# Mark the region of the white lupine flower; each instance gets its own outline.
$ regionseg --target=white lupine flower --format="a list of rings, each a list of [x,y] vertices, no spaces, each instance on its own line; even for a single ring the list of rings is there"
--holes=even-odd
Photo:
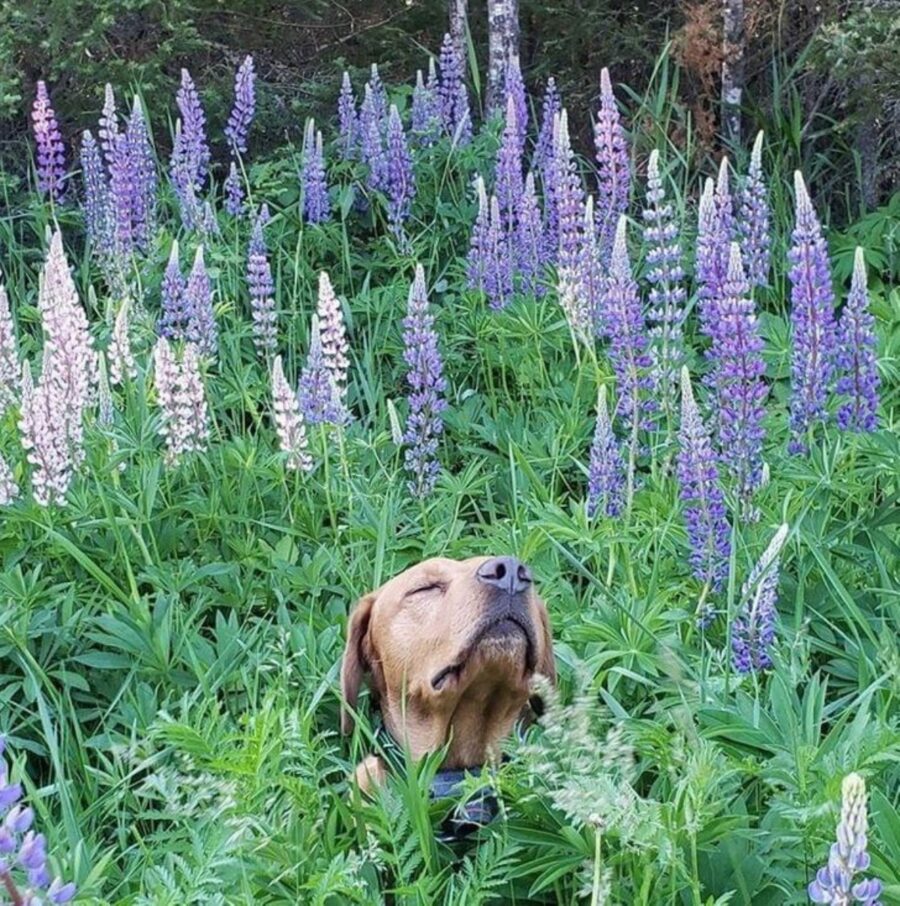
[[[311,471],[314,462],[308,451],[308,445],[304,421],[296,394],[287,381],[284,374],[281,356],[277,356],[274,361],[271,374],[274,421],[282,452],[287,454],[286,467],[294,470]]]
[[[197,345],[190,343],[186,344],[180,362],[176,359],[171,346],[165,338],[160,337],[154,350],[154,379],[158,400],[163,416],[160,432],[165,437],[167,446],[166,460],[169,465],[176,464],[184,453],[205,450],[209,435],[208,412],[203,383],[200,371]]]
[[[0,416],[17,401],[19,390],[19,380],[20,370],[14,325],[9,305],[8,297],[4,286],[0,282]]]
[[[138,372],[129,338],[129,324],[130,300],[127,296],[123,301],[116,316],[107,354],[109,373],[109,383],[114,386],[122,385],[128,380],[135,380]]]
[[[347,335],[340,304],[335,294],[328,273],[320,272],[317,313],[321,329],[322,350],[325,362],[343,401],[346,395],[347,381],[349,366]]]

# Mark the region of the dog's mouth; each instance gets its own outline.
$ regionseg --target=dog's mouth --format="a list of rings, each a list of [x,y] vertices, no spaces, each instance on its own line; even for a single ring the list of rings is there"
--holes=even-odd
[[[525,660],[524,667],[526,672],[534,670],[535,661],[535,641],[534,632],[529,622],[513,614],[507,614],[487,620],[477,629],[458,660],[435,674],[431,681],[432,688],[436,691],[441,691],[458,682],[475,654],[483,647],[485,643],[503,648],[518,639],[525,639]]]

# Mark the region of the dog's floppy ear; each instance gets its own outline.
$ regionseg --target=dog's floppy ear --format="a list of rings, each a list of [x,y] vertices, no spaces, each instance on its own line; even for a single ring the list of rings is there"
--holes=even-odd
[[[541,602],[539,606],[540,621],[541,649],[535,668],[535,672],[544,676],[555,686],[557,678],[553,650],[553,643],[547,607]]]
[[[356,708],[360,689],[364,676],[371,668],[369,661],[367,638],[372,607],[377,593],[371,592],[360,599],[349,618],[347,628],[347,639],[341,665],[341,686],[343,702],[341,713],[341,732],[348,735],[353,729],[353,712]]]

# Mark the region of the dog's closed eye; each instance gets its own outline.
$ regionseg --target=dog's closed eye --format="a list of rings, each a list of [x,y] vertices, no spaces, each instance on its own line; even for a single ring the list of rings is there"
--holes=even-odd
[[[406,598],[419,595],[428,592],[438,592],[443,593],[446,587],[443,583],[434,582],[421,585],[409,591],[405,595]]]

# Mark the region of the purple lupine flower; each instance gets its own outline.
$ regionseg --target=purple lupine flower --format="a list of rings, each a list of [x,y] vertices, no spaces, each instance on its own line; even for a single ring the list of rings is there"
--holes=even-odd
[[[643,236],[646,249],[647,280],[650,284],[649,301],[650,306],[649,317],[652,323],[650,332],[654,382],[659,389],[664,412],[669,415],[674,407],[674,391],[683,357],[683,327],[686,292],[683,282],[682,253],[672,204],[666,200],[662,179],[659,170],[659,152],[653,149],[648,163],[646,205],[643,212],[644,226]]]
[[[281,451],[286,454],[285,467],[292,470],[311,471],[313,467],[313,460],[309,453],[307,436],[302,412],[296,394],[289,385],[284,374],[281,355],[274,359],[271,375],[271,384],[274,421]]]
[[[403,322],[404,332],[404,359],[408,367],[407,380],[409,387],[409,414],[403,439],[406,446],[405,465],[411,477],[408,483],[409,492],[420,499],[427,497],[434,488],[440,469],[437,453],[439,438],[443,431],[442,412],[448,407],[444,397],[446,387],[433,316],[429,311],[427,290],[422,265],[417,265],[409,295],[407,314]]]
[[[739,244],[732,242],[730,248],[730,257],[727,275],[722,287],[722,295],[716,306],[716,325],[708,355],[713,367],[711,378],[715,388],[718,440],[722,460],[733,474],[739,495],[745,503],[759,484],[762,472],[763,424],[767,387],[763,379],[765,366],[762,355],[763,345],[748,283],[744,275]]]
[[[180,267],[178,240],[173,240],[168,263],[161,282],[161,308],[162,312],[158,327],[159,333],[170,340],[179,340],[185,337],[190,317],[190,313],[185,295],[185,281]]]
[[[109,186],[112,248],[116,261],[116,266],[121,269],[122,259],[130,256],[134,251],[136,241],[134,211],[137,205],[135,198],[138,188],[137,176],[134,170],[134,160],[130,152],[127,132],[120,132],[113,140],[109,170]]]
[[[539,279],[543,265],[546,261],[541,212],[536,192],[533,172],[529,172],[526,178],[524,190],[519,200],[516,219],[516,234],[515,243],[516,265],[523,293],[538,296],[543,295],[544,288]]]
[[[504,230],[498,200],[493,194],[490,199],[490,217],[486,240],[486,249],[482,279],[483,288],[491,309],[498,310],[504,308],[511,299],[514,288],[514,272],[515,260],[509,237]]]
[[[2,282],[0,282],[0,418],[18,401],[20,390],[19,381],[20,369],[14,322],[6,290]]]
[[[255,111],[255,75],[253,59],[251,55],[247,55],[237,71],[235,79],[235,94],[234,103],[224,132],[234,153],[246,154],[247,149],[247,139]]]
[[[627,210],[630,192],[631,174],[628,143],[611,85],[608,69],[604,67],[601,71],[601,86],[600,107],[594,129],[594,137],[598,167],[598,198],[596,216],[601,261],[605,266],[609,260],[619,217]]]
[[[3,755],[5,748],[5,739],[0,735],[0,832],[0,886],[12,898],[12,902],[25,906],[41,902],[37,893],[38,889],[45,889],[47,901],[53,904],[65,904],[75,896],[76,888],[73,883],[64,884],[59,877],[52,879],[47,867],[46,841],[44,835],[33,831],[34,810],[21,804],[22,784],[9,782],[9,770]],[[23,890],[21,880],[16,877],[17,867],[24,871],[27,887]]]
[[[86,130],[83,136],[81,154],[82,176],[84,188],[84,209],[87,232],[93,250],[102,258],[111,252],[111,243],[109,219],[109,188],[99,148],[91,132]]]
[[[428,83],[423,82],[422,70],[417,70],[417,80],[413,95],[411,119],[411,131],[418,144],[423,147],[427,147],[433,144],[439,137],[441,125],[440,110],[440,104],[437,85],[437,76],[433,57],[429,62],[430,69]]]
[[[682,367],[682,408],[677,461],[677,475],[680,486],[680,497],[684,506],[684,519],[692,551],[690,559],[693,575],[708,588],[715,591],[720,588],[727,574],[731,547],[729,526],[714,453],[707,430],[695,401],[687,368]],[[708,615],[703,613],[700,622],[705,623]]]
[[[604,311],[604,300],[606,289],[603,267],[600,260],[597,232],[595,228],[594,205],[593,197],[588,195],[584,210],[584,218],[581,235],[581,248],[578,274],[579,296],[586,324],[590,328],[585,336],[603,335]]]
[[[201,210],[200,225],[200,229],[205,238],[218,237],[221,233],[216,212],[211,199],[206,199]]]
[[[212,358],[216,356],[218,344],[218,330],[213,307],[213,294],[212,285],[205,266],[203,245],[197,247],[191,270],[186,281],[183,295],[185,309],[188,315],[188,321],[185,332],[185,337],[189,344],[195,344],[199,354]]]
[[[490,207],[483,177],[479,175],[476,180],[476,192],[479,206],[470,241],[470,247],[467,260],[467,286],[471,289],[485,290],[485,276],[490,265],[490,240],[491,214]]]
[[[371,93],[375,115],[377,121],[382,132],[385,126],[388,112],[388,104],[387,93],[376,63],[372,63],[370,70],[370,77],[367,83],[366,83]]]
[[[836,335],[834,319],[834,303],[827,249],[820,225],[801,174],[795,171],[796,216],[789,253],[791,290],[791,318],[793,337],[791,372],[792,393],[790,418],[792,434],[789,450],[793,453],[806,452],[805,436],[817,421],[825,421],[827,396],[834,370],[836,349]]]
[[[316,132],[314,121],[309,119],[306,126],[303,156],[303,167],[301,176],[303,200],[303,215],[306,222],[312,224],[322,223],[330,218],[331,209],[327,182],[321,131]]]
[[[194,229],[200,217],[200,205],[198,195],[198,187],[194,184],[191,162],[189,158],[181,120],[177,119],[175,125],[175,133],[170,161],[170,181],[176,196],[183,225],[188,229]]]
[[[837,423],[841,429],[862,432],[876,431],[878,424],[877,412],[879,380],[876,357],[875,319],[868,309],[869,302],[863,249],[858,247],[855,254],[851,288],[838,325],[837,363],[839,375],[836,387],[837,394],[848,399],[837,410]]]
[[[695,276],[698,287],[698,311],[701,330],[709,337],[715,329],[715,300],[721,296],[722,286],[725,277],[724,260],[725,249],[729,247],[729,238],[720,232],[715,197],[715,185],[712,179],[707,178],[699,203],[695,266]]]
[[[788,533],[788,524],[782,524],[743,585],[741,597],[741,607],[732,627],[732,651],[734,668],[738,672],[744,674],[770,669],[772,665],[770,650],[775,640],[777,614],[776,605],[779,576],[779,558]]]
[[[507,98],[505,124],[501,144],[497,154],[495,181],[495,194],[499,203],[504,235],[509,235],[515,230],[515,217],[523,191],[522,160],[522,144],[520,140],[515,99],[509,94]]]
[[[542,116],[540,129],[532,160],[532,169],[536,171],[541,175],[542,185],[546,186],[554,155],[554,120],[561,109],[561,102],[554,78],[550,77],[547,82],[542,104]]]
[[[132,231],[136,243],[144,252],[149,248],[155,228],[157,187],[156,163],[148,129],[140,99],[136,94],[133,104],[132,112],[127,125],[125,137],[129,159],[129,170],[134,180],[134,186],[131,195],[131,213]]]
[[[248,250],[247,277],[253,324],[253,338],[258,353],[264,357],[272,354],[276,347],[277,317],[275,309],[275,289],[262,228],[269,218],[267,206],[263,204],[255,220]]]
[[[199,351],[194,343],[186,343],[179,361],[165,336],[160,337],[154,349],[154,382],[162,417],[159,430],[166,442],[166,455],[165,460],[168,465],[176,465],[185,453],[205,451],[208,442],[209,428],[208,407],[199,362]]]
[[[813,903],[842,905],[861,902],[865,906],[880,906],[878,899],[882,891],[882,883],[876,879],[866,879],[853,884],[854,876],[868,870],[871,860],[867,848],[867,797],[865,781],[858,773],[852,773],[843,778],[841,817],[836,829],[836,841],[831,847],[827,864],[817,872],[815,880],[808,885],[808,894]]]
[[[104,94],[104,102],[99,123],[98,135],[104,161],[108,170],[113,167],[113,155],[117,137],[119,133],[118,118],[115,97],[112,86],[106,83]]]
[[[391,105],[388,123],[387,142],[388,183],[387,188],[389,222],[394,233],[398,236],[402,236],[402,225],[409,215],[416,188],[412,159],[398,111],[395,105]]]
[[[52,201],[58,203],[62,202],[65,192],[65,151],[55,113],[51,105],[45,82],[39,79],[32,111],[33,128],[37,149],[37,164],[38,186],[40,192],[49,196]]]
[[[449,34],[445,33],[440,52],[440,101],[441,115],[444,131],[457,144],[466,144],[471,139],[472,131],[467,88],[464,81],[465,63]]]
[[[318,316],[314,315],[311,323],[309,351],[305,365],[301,373],[297,394],[300,411],[307,424],[342,424],[346,421],[343,407],[339,401],[339,392],[335,383],[333,374],[326,361],[322,345]]]
[[[225,208],[228,214],[234,217],[240,216],[243,210],[244,200],[244,193],[242,180],[235,161],[231,160],[229,169],[229,173],[224,183],[225,197]]]
[[[349,347],[342,309],[327,272],[321,271],[319,277],[317,313],[321,327],[321,338],[325,363],[332,376],[340,405],[345,406],[349,366]]]
[[[181,114],[182,131],[181,133],[182,147],[177,150],[184,160],[185,174],[198,194],[202,187],[208,171],[211,155],[206,136],[206,117],[195,85],[187,69],[181,69],[181,85],[176,94],[176,103]]]
[[[338,97],[339,143],[343,160],[350,160],[354,157],[358,141],[358,133],[359,129],[355,98],[349,73],[345,70],[343,74],[341,89]]]
[[[388,164],[384,148],[381,122],[378,117],[372,92],[367,83],[359,118],[360,136],[360,154],[362,161],[369,167],[366,182],[370,190],[378,192],[386,190],[388,178]]]
[[[741,195],[740,211],[738,230],[742,247],[742,253],[747,266],[747,276],[753,286],[764,286],[768,281],[770,258],[770,218],[766,184],[763,176],[761,156],[764,133],[760,131],[755,140],[751,155],[750,164]]]
[[[558,248],[556,257],[557,267],[561,270],[577,272],[580,262],[585,203],[585,196],[569,135],[567,114],[564,108],[557,119],[554,147],[554,162],[552,184],[552,193],[558,224]]]
[[[615,436],[608,409],[606,389],[605,385],[600,388],[598,401],[596,425],[590,452],[588,487],[586,506],[588,519],[592,519],[601,511],[610,518],[621,514],[623,503],[623,492],[625,484],[625,471],[620,444]]]
[[[648,345],[637,284],[632,274],[626,241],[626,217],[622,214],[616,230],[603,299],[603,333],[609,340],[609,355],[617,381],[617,411],[625,423],[633,440],[641,423],[641,416],[652,413],[653,401],[641,391],[652,389],[652,381],[648,374],[651,363],[647,350]]]
[[[528,125],[528,114],[527,97],[518,56],[514,54],[508,62],[505,74],[505,94],[507,101],[512,98],[515,108],[518,142],[521,155],[524,151]]]

